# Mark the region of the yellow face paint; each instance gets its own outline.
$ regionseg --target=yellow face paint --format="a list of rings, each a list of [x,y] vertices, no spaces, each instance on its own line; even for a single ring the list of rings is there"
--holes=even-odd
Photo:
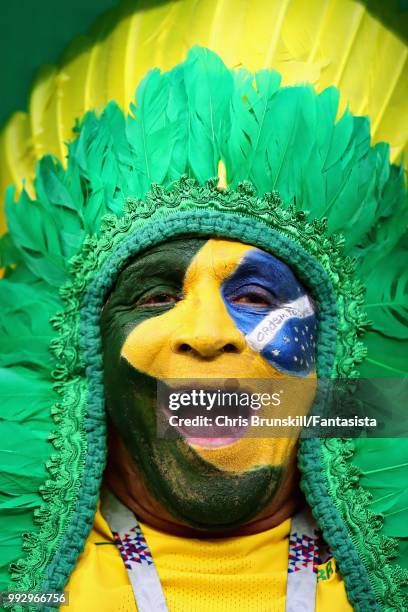
[[[242,379],[280,379],[282,386],[287,379],[287,394],[293,393],[292,410],[298,414],[306,414],[314,397],[314,385],[302,385],[301,380],[278,371],[259,353],[252,349],[228,312],[221,294],[221,285],[235,270],[245,254],[253,250],[253,246],[223,239],[209,239],[194,256],[185,274],[183,286],[183,297],[167,312],[144,320],[131,331],[124,342],[121,354],[133,368],[159,380],[174,379],[186,379],[190,380],[231,378]],[[262,465],[284,466],[295,442],[295,438],[252,438],[250,430],[244,437],[229,445],[217,448],[205,448],[194,444],[194,449],[205,461],[222,470],[235,473],[246,471]],[[233,351],[226,351],[224,347],[233,347]]]

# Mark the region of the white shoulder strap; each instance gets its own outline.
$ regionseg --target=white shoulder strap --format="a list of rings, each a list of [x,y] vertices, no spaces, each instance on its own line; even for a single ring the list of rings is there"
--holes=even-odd
[[[138,612],[167,612],[167,606],[164,594],[158,574],[150,551],[139,524],[133,513],[127,508],[109,491],[104,490],[101,504],[101,511],[109,525],[128,573],[137,606]]]
[[[138,612],[167,612],[167,606],[164,594],[151,552],[135,515],[127,508],[109,491],[105,489],[102,495],[101,511],[109,525],[128,573],[133,590]],[[292,520],[289,545],[288,575],[286,601],[286,612],[314,612],[315,608],[317,577],[318,551],[318,531],[310,512],[306,509],[295,515]]]
[[[289,545],[288,571],[286,601],[286,612],[314,612],[316,603],[317,576],[319,531],[309,509],[305,508],[292,518]]]

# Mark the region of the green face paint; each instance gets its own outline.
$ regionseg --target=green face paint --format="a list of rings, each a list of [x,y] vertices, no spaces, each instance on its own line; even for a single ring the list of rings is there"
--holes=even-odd
[[[203,375],[203,368],[211,367],[186,355],[177,356],[173,348],[174,337],[188,328],[195,310],[193,295],[194,285],[204,281],[205,293],[209,286],[205,274],[213,273],[216,280],[218,272],[210,257],[204,260],[204,265],[192,269],[192,261],[209,241],[197,238],[185,238],[160,245],[141,255],[123,271],[103,310],[101,323],[104,355],[105,387],[108,413],[150,491],[166,510],[179,520],[196,528],[220,530],[241,525],[255,517],[272,499],[281,480],[282,466],[263,461],[241,471],[233,473],[208,460],[183,439],[159,439],[156,435],[156,383],[158,378],[177,377],[185,361],[191,377]],[[132,361],[124,357],[123,350],[130,338],[135,338],[133,349],[136,356]],[[202,299],[209,300],[217,298],[217,289]],[[222,298],[218,296],[228,323],[234,326],[222,304]],[[150,335],[149,328],[161,335],[158,340]],[[227,356],[239,361],[241,355]],[[259,439],[249,443],[259,446]],[[185,285],[189,273],[189,286]]]

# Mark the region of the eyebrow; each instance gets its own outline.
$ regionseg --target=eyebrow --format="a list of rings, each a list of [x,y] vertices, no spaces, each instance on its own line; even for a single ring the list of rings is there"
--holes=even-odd
[[[200,241],[203,243],[207,240],[198,237],[192,238],[182,238],[157,246],[150,250],[141,253],[123,270],[117,280],[114,290],[119,287],[124,285],[139,278],[154,277],[169,278],[178,273],[185,273],[186,267],[186,258],[192,259],[197,249],[197,242]],[[193,245],[190,255],[188,245]]]
[[[149,255],[138,259],[127,266],[122,272],[119,277],[118,282],[127,282],[129,279],[142,274],[144,275],[153,275],[157,272],[158,264],[159,263],[167,261],[168,264],[168,259],[164,255],[162,259],[158,253],[154,253],[155,257],[154,262],[150,257],[150,252]]]
[[[251,281],[255,284],[262,282],[269,286],[277,294],[283,294],[284,299],[295,299],[298,295],[299,289],[307,294],[307,290],[297,278],[293,271],[282,261],[269,253],[254,249],[245,254],[235,271],[224,282],[224,291],[236,290],[240,283]]]
[[[237,277],[242,275],[249,276],[253,274],[257,274],[257,277],[265,281],[271,282],[288,281],[300,283],[290,268],[289,268],[279,260],[271,255],[262,253],[257,259],[250,259],[247,253],[243,258],[235,271],[231,276],[237,275]]]

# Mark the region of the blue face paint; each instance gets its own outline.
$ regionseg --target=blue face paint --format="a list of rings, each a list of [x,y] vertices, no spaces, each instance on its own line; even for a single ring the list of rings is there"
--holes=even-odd
[[[279,371],[298,376],[306,376],[315,370],[315,362],[317,323],[315,308],[310,298],[289,267],[281,261],[268,253],[255,249],[245,255],[234,272],[222,284],[221,293],[229,313],[240,331],[245,335],[247,342],[252,349],[260,353]]]

